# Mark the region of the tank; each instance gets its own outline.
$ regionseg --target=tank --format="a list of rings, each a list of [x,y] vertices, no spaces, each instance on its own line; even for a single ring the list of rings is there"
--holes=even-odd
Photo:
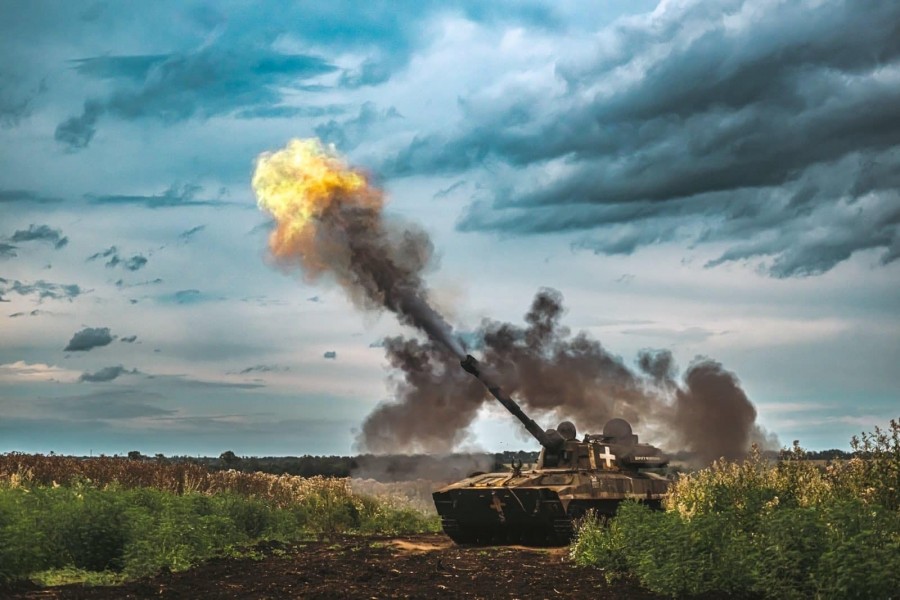
[[[493,377],[469,354],[461,363],[462,367],[483,382],[492,395],[520,421],[543,448],[533,469],[523,470],[521,463],[513,463],[510,472],[472,474],[469,478],[440,488],[432,494],[445,533],[458,544],[522,543],[540,545],[564,545],[571,541],[576,521],[591,510],[601,516],[613,516],[622,500],[633,499],[658,509],[668,490],[670,479],[643,469],[664,467],[669,459],[656,447],[640,442],[627,421],[617,418],[608,421],[600,434],[587,434],[579,441],[574,424],[565,420],[555,429],[542,429],[495,383]]]

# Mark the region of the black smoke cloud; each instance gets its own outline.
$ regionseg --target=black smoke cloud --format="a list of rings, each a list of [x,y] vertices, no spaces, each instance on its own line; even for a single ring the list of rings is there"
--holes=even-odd
[[[584,231],[575,246],[604,254],[629,254],[644,246],[671,241],[693,244],[724,242],[729,248],[706,266],[712,268],[725,262],[752,259],[775,278],[825,273],[857,251],[873,250],[884,265],[900,257],[900,235],[897,222],[900,122],[900,82],[892,75],[900,66],[900,3],[842,0],[830,2],[759,5],[751,0],[695,1],[662,4],[653,14],[627,18],[599,33],[596,51],[590,58],[558,62],[554,79],[542,87],[505,87],[501,97],[485,92],[460,101],[464,117],[456,131],[421,135],[385,165],[385,173],[457,173],[491,162],[490,194],[470,205],[458,224],[460,229],[525,234],[562,231]]]
[[[101,369],[95,372],[84,372],[79,377],[79,382],[108,382],[114,380],[123,375],[128,374],[138,374],[137,368],[129,370],[120,365],[101,368]]]
[[[744,455],[752,443],[777,444],[756,423],[756,412],[735,375],[711,359],[696,359],[679,380],[671,353],[665,350],[640,353],[635,370],[585,333],[572,334],[560,321],[564,312],[560,293],[544,288],[536,296],[522,326],[487,320],[478,331],[484,362],[494,368],[500,385],[546,426],[554,426],[557,420],[572,419],[583,432],[600,431],[607,420],[618,416],[631,422],[638,433],[664,444],[667,449],[688,451],[702,463],[723,456],[733,459]],[[482,404],[493,401],[480,382],[461,369],[458,361],[432,342],[398,338],[385,339],[385,350],[392,369],[393,399],[376,408],[363,425],[358,440],[361,448],[376,452],[419,451],[447,452],[464,439]],[[510,415],[511,428],[517,421]]]
[[[13,235],[8,239],[12,242],[17,243],[36,241],[41,241],[51,243],[56,249],[60,249],[67,245],[69,241],[67,237],[62,234],[61,230],[52,228],[47,225],[36,225],[32,224],[26,230],[16,230]]]
[[[383,340],[386,356],[392,369],[389,379],[393,399],[378,406],[363,423],[358,442],[362,450],[381,454],[401,452],[431,452],[448,453],[467,436],[467,428],[475,418],[484,400],[485,391],[481,383],[460,368],[459,361],[442,346],[433,341],[422,341],[400,337],[390,337]]]
[[[111,335],[109,327],[104,327],[100,328],[86,328],[75,333],[63,351],[89,351],[95,348],[105,346],[111,343],[115,337]]]

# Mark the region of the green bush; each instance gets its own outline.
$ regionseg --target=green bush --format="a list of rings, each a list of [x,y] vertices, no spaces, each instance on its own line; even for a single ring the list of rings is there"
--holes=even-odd
[[[598,565],[603,569],[606,580],[610,583],[618,579],[628,572],[628,562],[626,552],[627,541],[623,530],[624,526],[617,519],[609,520],[596,516],[593,512],[589,512],[581,521],[578,527],[578,534],[570,550],[570,556],[578,565]]]
[[[48,539],[38,512],[26,500],[19,489],[0,494],[0,582],[16,579],[28,573],[60,565],[62,558],[55,553]]]
[[[36,575],[43,581],[68,580],[82,573],[109,573],[102,576],[84,576],[89,580],[117,580],[116,572],[134,578],[166,568],[179,571],[213,556],[234,553],[239,547],[265,540],[295,540],[318,534],[339,532],[404,533],[435,530],[435,520],[415,511],[396,508],[382,501],[342,492],[343,487],[322,484],[296,504],[284,506],[262,499],[225,491],[211,495],[195,493],[178,494],[151,488],[124,489],[113,486],[101,489],[82,482],[70,486],[14,485],[0,486],[0,583]]]
[[[722,461],[676,481],[665,512],[655,512],[633,502],[622,503],[615,519],[607,527],[594,518],[584,519],[570,553],[578,564],[599,566],[609,579],[629,574],[653,591],[673,596],[704,594],[793,599],[812,598],[895,598],[900,587],[900,514],[897,493],[900,470],[900,423],[891,420],[890,432],[879,430],[853,442],[857,455],[852,460],[822,468],[805,459],[805,452],[795,443],[776,465],[768,463],[756,451],[743,461]]]
[[[900,589],[900,513],[878,505],[867,505],[858,500],[837,503],[827,507],[821,512],[826,532],[826,543],[816,571],[816,585],[821,598],[896,598]]]
[[[751,551],[755,575],[752,587],[761,594],[770,597],[774,593],[787,600],[813,597],[817,586],[816,571],[819,560],[826,548],[825,528],[819,508],[784,508],[774,512],[762,521],[760,530]]]

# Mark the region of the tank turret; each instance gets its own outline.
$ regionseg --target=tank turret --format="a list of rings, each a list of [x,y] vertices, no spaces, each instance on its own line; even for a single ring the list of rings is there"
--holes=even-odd
[[[461,362],[462,368],[479,379],[497,400],[524,425],[526,429],[543,447],[538,463],[541,468],[556,468],[569,465],[575,468],[594,468],[601,463],[607,468],[630,469],[661,467],[668,463],[668,458],[657,448],[648,444],[641,444],[628,422],[620,418],[611,419],[605,426],[602,434],[588,434],[578,443],[575,425],[569,421],[562,421],[556,429],[544,429],[524,413],[520,406],[507,394],[500,387],[473,356],[468,355]],[[601,445],[606,448],[601,454]]]

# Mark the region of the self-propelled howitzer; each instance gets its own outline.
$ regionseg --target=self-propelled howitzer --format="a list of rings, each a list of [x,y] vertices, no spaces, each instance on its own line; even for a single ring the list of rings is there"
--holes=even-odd
[[[555,429],[544,430],[523,411],[493,380],[472,356],[467,356],[460,365],[480,380],[497,400],[515,416],[542,446],[537,464],[531,470],[523,470],[521,463],[512,465],[508,473],[479,473],[435,491],[433,497],[445,531],[456,543],[489,543],[518,542],[544,544],[565,544],[572,538],[574,521],[591,509],[600,515],[612,516],[623,499],[633,499],[658,508],[668,490],[669,480],[661,475],[643,469],[666,466],[668,459],[658,448],[639,442],[630,425],[623,418],[607,421],[602,434],[589,434],[577,441],[575,425],[565,420]]]

